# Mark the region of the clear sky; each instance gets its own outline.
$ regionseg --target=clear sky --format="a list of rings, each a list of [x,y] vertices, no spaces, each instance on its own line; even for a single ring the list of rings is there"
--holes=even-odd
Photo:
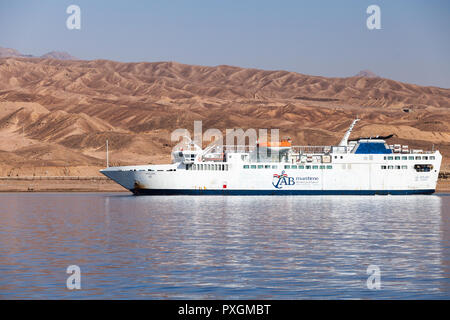
[[[182,63],[213,66],[223,64],[272,70],[287,70],[306,74],[341,77],[351,76],[363,69],[369,69],[381,76],[406,82],[450,88],[450,1],[381,0],[294,0],[290,1],[242,0],[72,0],[16,0],[12,1],[0,0],[0,46],[14,48],[25,54],[40,55],[49,51],[66,51],[80,59],[107,59],[130,62],[143,61],[176,61]],[[81,9],[81,30],[69,30],[66,26],[66,7],[76,3]],[[381,30],[369,30],[366,25],[367,6],[377,4],[381,10]]]

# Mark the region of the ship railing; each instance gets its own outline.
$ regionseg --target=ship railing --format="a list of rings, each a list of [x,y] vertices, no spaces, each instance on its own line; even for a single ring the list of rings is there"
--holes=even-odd
[[[332,146],[292,146],[291,149],[293,153],[302,154],[327,154],[331,152],[332,148]]]
[[[351,151],[354,147],[336,146],[292,146],[290,150],[294,153],[301,154],[318,154],[341,153],[347,153]],[[257,146],[241,145],[224,145],[222,146],[218,146],[208,150],[208,153],[220,153],[224,152],[231,153],[247,153],[252,152],[257,150]]]
[[[233,153],[247,153],[252,152],[256,150],[256,146],[242,145],[224,145],[222,148],[223,151],[222,152]],[[222,151],[215,151],[217,152],[221,152]]]

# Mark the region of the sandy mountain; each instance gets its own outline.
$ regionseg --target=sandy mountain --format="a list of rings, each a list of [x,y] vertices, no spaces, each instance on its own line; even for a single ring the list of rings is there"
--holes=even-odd
[[[66,52],[56,51],[52,51],[40,56],[40,58],[48,59],[69,60],[75,60],[78,58],[73,57],[73,56]],[[35,57],[35,56],[28,54],[28,55],[20,53],[19,51],[15,49],[7,48],[0,47],[0,58],[11,57],[19,57],[28,58]]]
[[[356,74],[355,77],[359,77],[374,78],[376,78],[380,77],[373,72],[369,70],[362,70]]]
[[[75,60],[78,59],[74,57],[68,53],[67,52],[51,51],[41,56],[41,58],[51,59],[66,60]]]
[[[33,163],[39,162],[39,167],[61,173],[61,168],[70,168],[72,172],[82,172],[81,167],[88,172],[94,172],[104,164],[106,138],[110,141],[111,161],[115,164],[125,164],[169,161],[171,147],[170,134],[174,129],[185,128],[192,130],[194,120],[202,120],[204,131],[209,128],[224,130],[228,128],[279,128],[282,135],[290,135],[296,144],[336,144],[357,114],[362,120],[355,129],[353,137],[395,133],[392,143],[410,144],[413,148],[439,148],[448,160],[450,153],[450,89],[419,86],[366,75],[344,78],[330,78],[306,75],[293,72],[247,69],[224,65],[213,67],[187,65],[173,62],[135,63],[123,63],[105,60],[86,61],[15,57],[0,59],[0,134],[4,142],[0,143],[0,150],[11,154],[11,161],[7,161],[2,172],[20,172],[33,168]],[[25,151],[29,149],[36,153],[34,159]]]
[[[21,53],[17,50],[16,49],[6,48],[0,47],[0,58],[9,57],[32,57],[32,55],[25,55]]]

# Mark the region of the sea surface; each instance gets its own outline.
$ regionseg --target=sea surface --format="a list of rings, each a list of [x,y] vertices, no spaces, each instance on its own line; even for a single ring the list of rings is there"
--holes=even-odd
[[[137,197],[127,194],[72,193],[2,193],[0,197],[0,299],[450,299],[450,195],[404,196],[147,196]],[[73,264],[80,268],[80,289],[69,290],[66,285],[68,277],[67,268]]]

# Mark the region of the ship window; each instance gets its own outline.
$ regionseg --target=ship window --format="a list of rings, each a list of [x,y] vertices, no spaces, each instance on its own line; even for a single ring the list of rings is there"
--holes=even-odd
[[[384,160],[387,160],[387,158],[388,157],[384,156]]]
[[[429,156],[430,160],[435,160],[435,156],[430,156],[430,158]]]
[[[272,165],[272,169],[277,169],[277,165]]]
[[[386,168],[387,170],[387,166],[383,165],[382,164],[381,169],[385,170]]]
[[[395,156],[395,160],[400,160],[400,156]]]
[[[265,169],[270,169],[270,165],[265,165]]]
[[[311,169],[311,166],[308,165],[307,164],[306,169]]]
[[[293,165],[292,164],[291,169],[297,169],[297,165]]]
[[[263,169],[263,165],[258,165],[258,169]]]
[[[303,165],[299,165],[298,168],[299,169],[304,169],[304,166]]]
[[[396,164],[395,169],[401,169],[401,168],[398,164],[397,166]]]
[[[414,169],[418,172],[429,172],[433,169],[433,165],[429,164],[416,164],[415,166],[414,164]]]
[[[414,157],[413,156],[409,156],[408,159],[410,160],[414,160]]]
[[[326,168],[328,169],[332,169],[332,165],[327,165]]]
[[[423,156],[422,159],[424,160],[428,160],[428,156]]]
[[[249,169],[249,165],[244,165],[243,168],[245,169]]]
[[[336,159],[337,159],[337,156],[333,157]]]
[[[389,164],[388,169],[393,169],[394,168],[391,164],[390,166]]]
[[[416,156],[415,159],[416,160],[421,160],[421,157],[420,156]]]
[[[285,165],[284,168],[286,169],[290,169],[290,165]]]
[[[393,158],[394,157],[390,156],[389,155],[388,160],[393,160]]]
[[[402,169],[407,169],[407,167],[408,166],[404,165],[403,164]]]
[[[315,165],[311,168],[316,169],[318,169],[318,167],[319,166]]]
[[[256,165],[251,165],[251,169],[256,169]]]
[[[320,169],[325,169],[325,167],[326,166],[322,165],[321,164]]]
[[[406,156],[402,156],[402,160],[407,160],[407,157]]]
[[[228,164],[223,165],[225,166],[225,170],[228,171]]]
[[[343,156],[340,156],[340,159],[343,159]]]

